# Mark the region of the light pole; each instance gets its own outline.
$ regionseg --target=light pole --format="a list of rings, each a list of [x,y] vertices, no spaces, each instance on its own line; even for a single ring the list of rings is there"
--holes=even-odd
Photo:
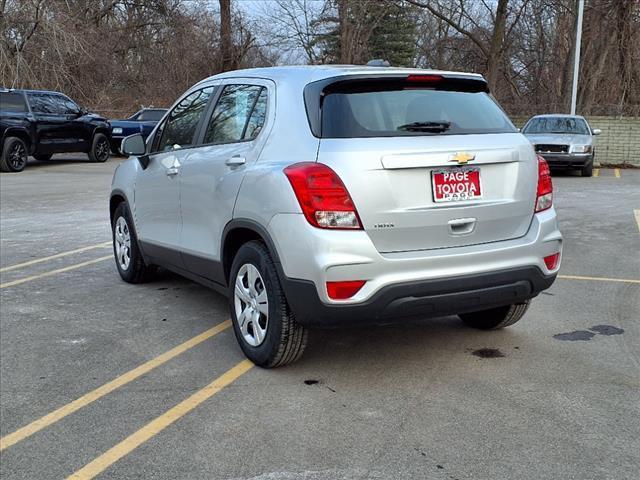
[[[582,29],[584,5],[584,0],[578,0],[578,15],[576,33],[576,37],[574,57],[573,79],[572,84],[571,112],[572,116],[576,114],[577,93],[579,72],[580,56],[581,45]]]

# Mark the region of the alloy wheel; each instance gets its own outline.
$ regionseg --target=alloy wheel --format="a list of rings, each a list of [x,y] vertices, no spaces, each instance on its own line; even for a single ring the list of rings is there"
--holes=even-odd
[[[100,161],[105,161],[108,159],[110,150],[110,146],[107,140],[103,139],[104,140],[99,141],[96,146],[96,158]]]
[[[8,153],[8,162],[12,169],[17,171],[23,169],[26,164],[27,160],[27,154],[24,145],[16,141]]]

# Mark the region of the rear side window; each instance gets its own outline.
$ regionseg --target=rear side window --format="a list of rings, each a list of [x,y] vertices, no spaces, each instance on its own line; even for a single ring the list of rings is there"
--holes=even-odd
[[[164,151],[176,148],[182,148],[193,145],[195,135],[199,122],[208,103],[210,97],[213,91],[213,87],[208,87],[203,89],[195,91],[186,97],[172,110],[163,126],[159,144],[154,150]]]
[[[255,138],[264,124],[266,109],[266,88],[253,85],[226,85],[215,107],[207,128],[204,139],[204,144],[218,144],[238,142]]]
[[[27,106],[23,94],[15,92],[0,92],[0,110],[8,112],[27,112]]]
[[[62,112],[59,112],[58,103],[56,100],[56,96],[50,94],[40,93],[29,93],[28,97],[31,108],[34,113],[49,114],[57,114]]]
[[[325,92],[321,107],[321,137],[326,138],[348,138],[472,134],[512,133],[517,131],[506,115],[489,94],[477,85],[441,82],[435,86],[425,85],[420,82],[414,84],[397,80],[393,82],[349,82],[345,88],[331,88]]]

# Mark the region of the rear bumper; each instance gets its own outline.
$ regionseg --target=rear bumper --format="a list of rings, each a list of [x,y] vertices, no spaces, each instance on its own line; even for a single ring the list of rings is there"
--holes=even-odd
[[[283,284],[288,301],[297,321],[304,325],[317,326],[330,326],[351,325],[359,323],[385,323],[397,318],[416,316],[430,317],[462,313],[492,308],[522,302],[535,296],[542,291],[550,287],[556,278],[556,274],[545,275],[538,267],[530,266],[479,274],[461,276],[445,279],[432,279],[400,283],[384,287],[363,303],[340,305],[322,303],[313,282],[305,280],[285,278]]]
[[[558,153],[553,154],[549,153],[539,153],[547,162],[551,168],[559,169],[564,168],[568,169],[573,168],[581,168],[593,163],[593,154],[580,154]]]

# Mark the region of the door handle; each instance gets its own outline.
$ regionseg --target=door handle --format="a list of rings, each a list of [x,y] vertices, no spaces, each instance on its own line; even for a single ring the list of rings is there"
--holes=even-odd
[[[239,155],[235,155],[225,161],[226,165],[231,166],[237,166],[242,165],[246,163],[246,161],[245,157]]]
[[[477,218],[463,218],[461,219],[453,219],[448,222],[449,229],[451,234],[456,235],[464,235],[472,233],[475,228]]]
[[[179,165],[174,165],[166,169],[166,175],[171,177],[176,175],[179,174]]]

